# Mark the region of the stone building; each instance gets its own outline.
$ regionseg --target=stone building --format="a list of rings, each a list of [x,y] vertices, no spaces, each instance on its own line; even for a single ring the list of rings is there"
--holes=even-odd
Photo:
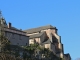
[[[69,53],[65,54],[64,55],[64,60],[71,60],[71,57]]]
[[[12,26],[12,24],[10,23],[7,24],[5,19],[2,17],[1,12],[0,13],[0,31],[2,29],[5,33],[4,32],[5,35],[11,43],[11,45],[18,45],[23,46],[21,45],[25,46],[23,45],[29,45],[29,36],[26,36],[26,32],[25,32],[20,29],[18,29]]]
[[[59,30],[55,27],[54,27],[51,25],[44,26],[36,28],[28,29],[23,31],[20,29],[18,29],[12,26],[12,24],[10,23],[7,24],[5,19],[2,17],[1,12],[0,15],[0,31],[2,26],[2,30],[6,33],[4,33],[5,35],[11,43],[13,45],[25,46],[26,45],[27,46],[31,44],[38,43],[45,48],[49,48],[50,52],[51,51],[59,57],[61,58],[65,58],[65,60],[71,60],[70,55],[68,54],[64,54],[64,50],[63,45],[61,41],[61,36],[58,35],[57,30]]]
[[[66,57],[66,59],[70,60],[70,56],[68,53],[69,57],[67,57],[65,53],[64,55],[64,51],[63,44],[61,42],[61,36],[58,35],[57,31],[58,29],[57,28],[52,26],[53,25],[46,25],[48,26],[37,27],[39,28],[34,28],[26,30],[23,30],[28,33],[25,35],[29,36],[29,44],[39,43],[41,45],[45,48],[49,48],[49,50],[50,50],[59,57],[61,58],[65,58]]]
[[[61,42],[61,38],[58,34],[57,32],[57,28],[50,25],[46,25],[48,26],[44,26],[36,28],[25,30],[26,33],[27,31],[27,36],[31,36],[29,38],[29,44],[34,44],[36,42],[40,43],[39,44],[44,46],[44,48],[49,48],[52,52],[53,50],[53,53],[57,55],[59,57],[63,58],[64,51],[63,48],[63,44]]]

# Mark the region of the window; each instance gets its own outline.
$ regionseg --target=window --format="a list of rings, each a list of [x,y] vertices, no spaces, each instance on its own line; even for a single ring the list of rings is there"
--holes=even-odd
[[[26,45],[27,47],[27,42]]]
[[[50,44],[45,44],[45,48],[50,48]]]
[[[30,41],[29,39],[29,44],[34,44],[34,40],[32,38]]]

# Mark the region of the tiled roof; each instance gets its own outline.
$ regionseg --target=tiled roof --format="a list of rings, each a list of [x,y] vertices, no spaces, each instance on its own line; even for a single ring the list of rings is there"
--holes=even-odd
[[[8,26],[4,26],[4,28],[6,28],[17,31],[27,33],[23,31],[14,27],[8,28]]]
[[[30,35],[29,39],[30,38],[37,38],[43,35],[45,32],[42,32],[38,34]]]
[[[26,30],[23,30],[28,33],[33,33],[38,32],[42,30],[49,29],[55,29],[57,28],[50,25],[46,25],[48,26],[37,27],[39,28],[34,28]]]
[[[10,29],[22,32],[27,33],[23,31],[14,27],[11,27]]]

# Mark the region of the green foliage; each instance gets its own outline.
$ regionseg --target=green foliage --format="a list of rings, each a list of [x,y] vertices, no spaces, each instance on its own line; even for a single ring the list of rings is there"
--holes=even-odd
[[[22,47],[30,54],[30,56],[26,55],[27,57],[26,58],[31,60],[32,56],[36,57],[34,56],[35,54],[35,50],[37,50],[37,48],[40,52],[40,54],[44,54],[45,58],[49,60],[53,59],[60,60],[62,60],[60,58],[53,54],[53,52],[48,49],[42,47],[38,44],[32,44],[29,46]],[[36,58],[34,59],[36,60]]]
[[[1,24],[0,22],[0,44],[1,52],[4,52],[5,47],[10,44],[9,40],[5,37],[4,24]]]
[[[27,58],[27,54],[25,53],[23,53],[23,59],[25,60]]]
[[[9,45],[10,47],[10,42],[4,35],[0,35],[0,42],[1,46],[0,46],[2,51],[0,52],[5,52],[5,49],[8,49]]]
[[[60,58],[60,60],[64,60],[64,58]]]
[[[14,57],[19,57],[20,55],[18,51],[16,51],[14,55],[16,56]]]

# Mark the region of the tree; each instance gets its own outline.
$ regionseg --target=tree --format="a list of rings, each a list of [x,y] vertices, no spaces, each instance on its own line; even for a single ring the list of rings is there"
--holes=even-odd
[[[39,44],[38,43],[32,44],[30,46],[24,46],[23,48],[24,48],[25,51],[26,51],[25,53],[23,53],[23,57],[27,58],[27,59],[31,59],[33,57],[35,58],[35,51],[38,48]],[[27,56],[25,57],[25,55]],[[27,52],[27,53],[26,52]],[[25,54],[26,53],[26,54]]]
[[[3,52],[5,47],[10,44],[10,42],[5,36],[4,25],[1,24],[1,21],[0,23],[0,51]]]

